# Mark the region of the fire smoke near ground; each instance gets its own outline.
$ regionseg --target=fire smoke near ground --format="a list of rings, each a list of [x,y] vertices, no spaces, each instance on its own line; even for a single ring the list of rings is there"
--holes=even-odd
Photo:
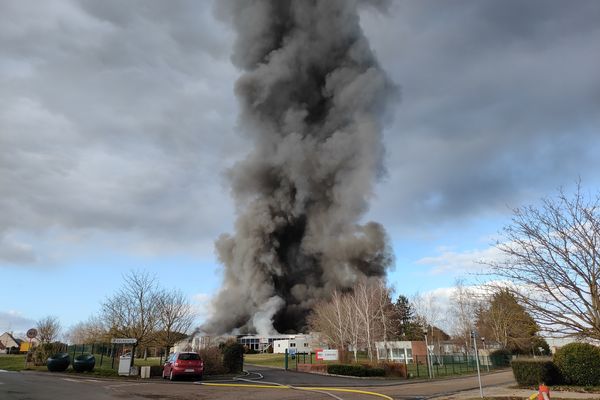
[[[366,212],[375,181],[382,172],[383,151],[381,134],[384,106],[396,92],[374,57],[359,25],[358,8],[363,2],[349,0],[247,1],[220,1],[218,12],[230,20],[238,34],[232,61],[244,71],[237,82],[235,90],[241,105],[240,128],[252,138],[254,148],[245,160],[237,163],[229,172],[238,213],[234,235],[222,235],[216,242],[217,255],[225,268],[223,287],[214,300],[215,314],[201,329],[210,333],[245,332],[271,333],[298,332],[305,328],[307,313],[315,302],[329,296],[334,289],[349,289],[360,279],[384,277],[393,260],[383,226],[373,222],[359,225],[360,218]]]

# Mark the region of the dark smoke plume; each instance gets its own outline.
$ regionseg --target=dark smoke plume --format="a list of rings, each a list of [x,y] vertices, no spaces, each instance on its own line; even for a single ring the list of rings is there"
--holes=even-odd
[[[254,147],[248,157],[234,166],[230,174],[238,215],[235,235],[221,235],[215,244],[219,258],[225,268],[224,285],[214,301],[215,314],[203,327],[204,331],[214,333],[238,332],[279,333],[302,331],[305,327],[307,313],[315,301],[327,297],[335,289],[349,289],[357,280],[372,277],[384,277],[393,260],[384,229],[377,223],[357,224],[367,209],[375,181],[383,169],[381,132],[383,108],[395,91],[376,61],[359,24],[357,9],[361,2],[349,0],[253,0],[227,1],[220,0],[218,13],[230,19],[237,32],[233,61],[244,72],[237,82],[235,90],[241,104],[240,126],[253,139]]]

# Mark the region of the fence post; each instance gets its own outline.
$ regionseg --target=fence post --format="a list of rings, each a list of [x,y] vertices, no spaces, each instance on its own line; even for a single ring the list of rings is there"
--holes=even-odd
[[[419,355],[415,355],[416,367],[417,377],[420,377],[419,367],[418,356]]]

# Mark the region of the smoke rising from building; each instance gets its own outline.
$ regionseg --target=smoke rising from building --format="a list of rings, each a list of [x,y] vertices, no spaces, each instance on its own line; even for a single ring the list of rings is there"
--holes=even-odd
[[[223,234],[216,242],[217,253],[224,268],[224,284],[214,301],[216,312],[201,330],[213,333],[241,332],[280,333],[300,331],[305,328],[307,313],[315,302],[328,296],[334,289],[349,289],[358,279],[383,277],[394,260],[383,227],[376,222],[358,223],[368,207],[374,183],[383,170],[382,121],[386,103],[394,96],[395,89],[377,63],[359,24],[358,8],[363,2],[350,0],[276,0],[248,1],[219,1],[218,13],[231,22],[238,34],[232,61],[244,72],[234,87],[241,105],[240,128],[251,137],[254,146],[247,158],[237,163],[229,172],[238,215],[234,235]],[[383,2],[371,1],[371,5]]]

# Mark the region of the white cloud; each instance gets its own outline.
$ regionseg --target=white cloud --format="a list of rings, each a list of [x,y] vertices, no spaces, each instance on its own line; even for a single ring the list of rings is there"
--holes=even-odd
[[[34,320],[23,315],[21,312],[13,310],[9,310],[7,311],[0,311],[0,334],[4,332],[13,332],[16,337],[18,338],[22,337],[27,330],[35,326],[35,322]]]
[[[438,250],[439,255],[426,257],[417,260],[416,264],[431,267],[430,272],[434,274],[454,273],[456,274],[468,272],[480,272],[487,269],[486,264],[493,261],[500,261],[503,257],[502,253],[495,247],[490,247],[483,249],[468,250],[463,252],[457,252],[450,249],[441,247]]]

